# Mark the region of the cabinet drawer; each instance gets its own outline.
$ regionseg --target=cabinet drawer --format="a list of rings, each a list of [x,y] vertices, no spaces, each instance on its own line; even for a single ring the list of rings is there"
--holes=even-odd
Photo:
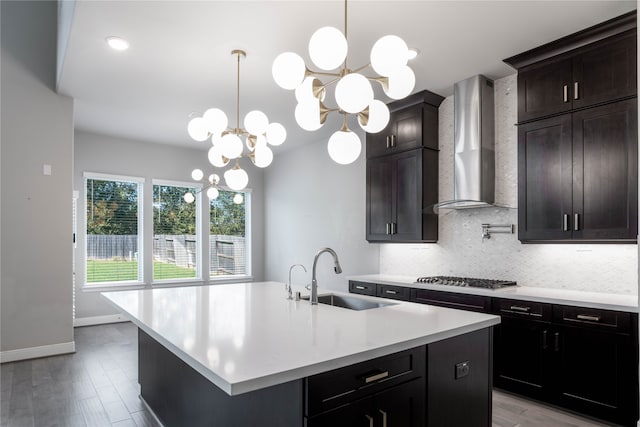
[[[311,416],[353,401],[360,398],[410,380],[423,377],[426,369],[426,348],[423,346],[368,361],[312,376],[305,379],[305,416]]]
[[[534,320],[550,321],[552,316],[552,305],[550,304],[534,302],[496,298],[493,301],[493,312],[498,315],[513,317],[525,317]]]
[[[376,284],[372,283],[361,282],[355,281],[349,281],[349,292],[354,293],[373,296],[376,296]]]
[[[410,301],[410,293],[411,289],[406,287],[387,285],[378,284],[376,296],[381,297],[394,299],[399,300]]]
[[[457,293],[436,291],[419,289],[412,289],[411,301],[419,303],[439,306],[457,309],[482,312],[490,312],[490,298],[482,296]]]
[[[631,324],[630,317],[630,313],[621,312],[589,308],[584,308],[569,306],[554,305],[553,310],[555,322],[567,325],[580,326],[584,326],[620,332],[629,332]]]

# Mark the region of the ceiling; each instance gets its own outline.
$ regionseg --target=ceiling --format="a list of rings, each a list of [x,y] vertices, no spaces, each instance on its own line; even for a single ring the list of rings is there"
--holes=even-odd
[[[245,49],[248,57],[240,62],[240,120],[249,110],[260,109],[272,120],[284,124],[288,133],[287,140],[275,153],[315,141],[326,141],[340,125],[340,118],[330,116],[323,128],[315,132],[304,131],[294,122],[295,93],[278,88],[271,75],[271,64],[278,54],[289,50],[300,54],[310,66],[306,44],[315,30],[328,25],[344,29],[343,1],[76,1],[58,83],[58,91],[75,99],[75,121],[77,129],[139,140],[189,147],[209,148],[209,142],[195,142],[187,136],[186,128],[191,112],[201,113],[209,107],[218,107],[227,112],[231,125],[235,125],[236,95],[236,59],[229,53],[234,49]],[[478,73],[496,79],[515,72],[501,60],[636,8],[636,1],[352,1],[348,3],[349,64],[354,67],[368,63],[368,54],[375,41],[383,35],[396,34],[421,52],[410,64],[416,75],[416,91],[426,89],[444,96],[450,95],[455,82]],[[124,37],[132,44],[129,50],[118,53],[107,46],[104,38],[113,35]],[[380,89],[376,87],[376,98],[389,102]],[[360,130],[355,122],[349,127]],[[327,104],[334,102],[329,94]]]

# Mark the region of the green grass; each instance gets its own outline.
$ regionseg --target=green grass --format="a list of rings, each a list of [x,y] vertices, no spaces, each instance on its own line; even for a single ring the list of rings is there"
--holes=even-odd
[[[87,260],[87,283],[127,281],[133,281],[138,279],[137,275],[138,265],[137,261],[117,261],[109,260],[107,261]],[[154,279],[195,278],[195,269],[181,267],[171,264],[160,262],[154,262]]]

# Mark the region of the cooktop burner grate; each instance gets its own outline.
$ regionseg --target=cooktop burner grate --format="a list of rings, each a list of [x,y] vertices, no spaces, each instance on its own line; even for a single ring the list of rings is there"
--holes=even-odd
[[[497,289],[510,286],[514,286],[518,283],[514,281],[496,280],[475,278],[471,278],[448,276],[432,276],[428,277],[419,277],[417,280],[418,283],[424,283],[444,285],[464,287],[472,287],[490,289]]]

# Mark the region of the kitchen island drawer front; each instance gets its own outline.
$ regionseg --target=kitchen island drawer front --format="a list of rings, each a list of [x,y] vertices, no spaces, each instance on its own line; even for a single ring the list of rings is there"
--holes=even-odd
[[[423,346],[342,368],[312,376],[305,379],[306,402],[305,407],[305,415],[310,416],[329,410],[404,382],[417,378],[424,377],[426,366],[426,350]]]
[[[554,305],[554,322],[562,324],[576,326],[585,326],[620,332],[630,332],[630,313],[607,310],[587,308],[583,308],[571,306]]]
[[[534,320],[550,321],[552,317],[552,305],[547,303],[542,303],[498,298],[494,298],[492,303],[493,307],[493,311],[496,315],[515,317],[525,317]]]
[[[488,313],[491,309],[491,301],[489,297],[457,293],[418,289],[412,289],[411,296],[411,301],[419,303],[471,311],[484,312]]]
[[[376,296],[376,284],[372,283],[368,283],[355,281],[349,281],[349,292],[354,293],[373,296]]]
[[[379,297],[389,298],[398,300],[409,301],[411,293],[411,288],[399,286],[377,284],[377,291],[376,295]]]

